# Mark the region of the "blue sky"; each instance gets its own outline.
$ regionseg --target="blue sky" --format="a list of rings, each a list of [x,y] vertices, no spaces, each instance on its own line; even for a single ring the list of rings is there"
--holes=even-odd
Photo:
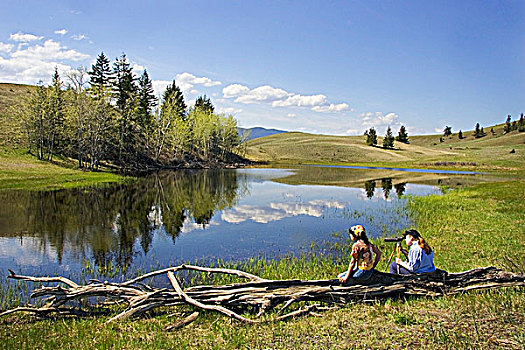
[[[219,112],[233,114],[242,128],[256,126],[337,135],[357,135],[374,126],[382,136],[389,124],[396,134],[401,125],[406,125],[409,135],[434,133],[449,125],[455,130],[471,130],[478,121],[482,126],[503,122],[509,113],[515,119],[525,112],[525,1],[294,1],[21,1],[3,0],[0,4],[0,82],[30,83],[49,82],[55,65],[66,81],[67,72],[80,66],[90,67],[101,50],[112,60],[124,52],[139,75],[145,67],[159,92],[174,79],[183,89],[188,102],[205,93],[209,96]]]

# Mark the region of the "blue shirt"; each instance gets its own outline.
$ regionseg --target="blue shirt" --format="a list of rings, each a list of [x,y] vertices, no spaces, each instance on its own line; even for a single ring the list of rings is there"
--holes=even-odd
[[[407,265],[408,265],[410,271],[414,273],[420,273],[431,272],[435,271],[435,267],[433,263],[433,250],[428,256],[416,241],[411,246],[408,255],[408,261]]]

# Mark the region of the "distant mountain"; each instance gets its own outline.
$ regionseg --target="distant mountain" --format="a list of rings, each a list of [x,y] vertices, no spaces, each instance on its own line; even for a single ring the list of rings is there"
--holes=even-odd
[[[286,133],[287,131],[280,130],[274,129],[268,129],[260,127],[256,127],[252,128],[238,128],[240,136],[242,133],[247,132],[251,133],[247,140],[250,140],[267,136],[273,135],[275,134]]]

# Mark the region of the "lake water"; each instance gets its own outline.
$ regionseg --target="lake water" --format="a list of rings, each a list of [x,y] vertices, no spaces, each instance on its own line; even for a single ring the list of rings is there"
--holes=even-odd
[[[145,270],[188,262],[204,263],[218,259],[239,261],[251,257],[262,256],[276,258],[310,249],[310,245],[336,241],[352,225],[363,224],[371,237],[392,235],[412,225],[405,209],[406,195],[418,196],[442,193],[438,185],[450,179],[441,177],[416,178],[412,181],[396,173],[367,171],[351,169],[328,169],[302,167],[294,169],[254,169],[175,171],[156,174],[128,183],[91,188],[51,191],[0,191],[0,270],[3,275],[9,267],[19,273],[44,275],[53,274],[74,275],[87,266],[97,267],[108,266]]]

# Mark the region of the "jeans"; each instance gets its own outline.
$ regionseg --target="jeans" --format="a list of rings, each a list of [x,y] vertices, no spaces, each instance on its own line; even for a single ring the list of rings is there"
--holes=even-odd
[[[367,280],[371,277],[373,273],[373,269],[367,270],[355,269],[353,275],[349,278],[352,279],[362,281]],[[339,278],[344,277],[346,277],[347,273],[347,271],[338,275]]]
[[[395,262],[392,262],[390,266],[389,271],[392,274],[412,274],[412,272],[403,267],[399,265]]]

